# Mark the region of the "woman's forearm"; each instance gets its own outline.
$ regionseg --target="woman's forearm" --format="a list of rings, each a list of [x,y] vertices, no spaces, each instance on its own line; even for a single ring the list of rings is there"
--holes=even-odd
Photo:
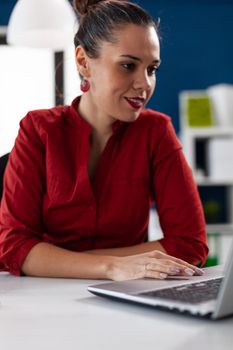
[[[86,253],[79,253],[70,251],[47,243],[41,242],[33,247],[27,256],[22,266],[21,271],[28,276],[48,277],[69,278],[79,278],[102,279],[108,278],[108,272],[111,267],[112,258],[107,256],[96,256]]]
[[[39,243],[33,247],[27,256],[21,268],[23,274],[30,276],[68,278],[79,278],[102,279],[109,278],[109,273],[114,263],[112,257],[121,257],[135,255],[145,253],[156,250],[166,252],[158,241],[153,242],[148,242],[133,246],[121,248],[102,249],[86,251],[82,253],[74,252],[43,242]]]
[[[132,246],[120,248],[100,249],[99,249],[87,251],[85,252],[89,254],[100,255],[117,256],[121,257],[128,256],[145,253],[150,252],[156,250],[166,253],[165,249],[163,247],[160,243],[159,241],[150,241],[152,242],[147,242],[140,244]]]
[[[93,254],[72,252],[48,243],[41,242],[34,246],[28,254],[22,266],[21,271],[28,276],[64,278],[109,279],[120,281],[146,277],[153,278],[165,278],[169,275],[185,275],[202,274],[202,271],[191,265],[186,262],[163,253],[159,251],[159,242],[150,242],[137,246],[126,248],[119,248],[118,254],[123,252],[129,256],[107,256],[110,250],[102,250],[102,254],[98,251],[92,251]]]

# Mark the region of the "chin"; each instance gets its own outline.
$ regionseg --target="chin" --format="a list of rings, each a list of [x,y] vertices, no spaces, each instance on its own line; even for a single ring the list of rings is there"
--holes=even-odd
[[[121,110],[117,113],[115,114],[119,117],[115,117],[114,119],[119,120],[123,122],[132,122],[137,120],[139,116],[142,111],[142,107],[140,110],[136,110],[134,111],[130,110],[126,111]]]
[[[132,122],[138,119],[139,116],[141,112],[141,110],[137,111],[136,111],[132,113],[132,112],[128,114],[128,118],[127,118],[129,122],[131,121]]]

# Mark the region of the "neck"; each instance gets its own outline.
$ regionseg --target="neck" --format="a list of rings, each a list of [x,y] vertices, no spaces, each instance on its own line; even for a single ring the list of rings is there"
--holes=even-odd
[[[116,121],[112,118],[104,114],[92,100],[88,94],[87,92],[86,94],[82,95],[79,105],[78,110],[83,119],[85,119],[93,128],[93,133],[96,134],[104,136],[104,135],[108,135],[112,133],[112,124]]]

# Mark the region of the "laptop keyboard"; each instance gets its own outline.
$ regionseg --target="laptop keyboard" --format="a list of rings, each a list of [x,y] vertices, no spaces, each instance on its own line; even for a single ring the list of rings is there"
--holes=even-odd
[[[212,299],[216,299],[218,294],[221,283],[224,278],[218,278],[213,280],[197,282],[191,284],[173,287],[168,288],[160,290],[152,291],[141,293],[138,295],[143,296],[165,299],[168,300],[188,303],[195,304],[212,300]]]

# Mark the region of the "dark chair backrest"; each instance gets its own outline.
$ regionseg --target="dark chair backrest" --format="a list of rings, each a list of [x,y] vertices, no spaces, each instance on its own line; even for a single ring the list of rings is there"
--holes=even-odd
[[[5,170],[9,156],[9,153],[6,154],[1,157],[0,158],[0,201],[2,197],[3,187],[3,178]]]

